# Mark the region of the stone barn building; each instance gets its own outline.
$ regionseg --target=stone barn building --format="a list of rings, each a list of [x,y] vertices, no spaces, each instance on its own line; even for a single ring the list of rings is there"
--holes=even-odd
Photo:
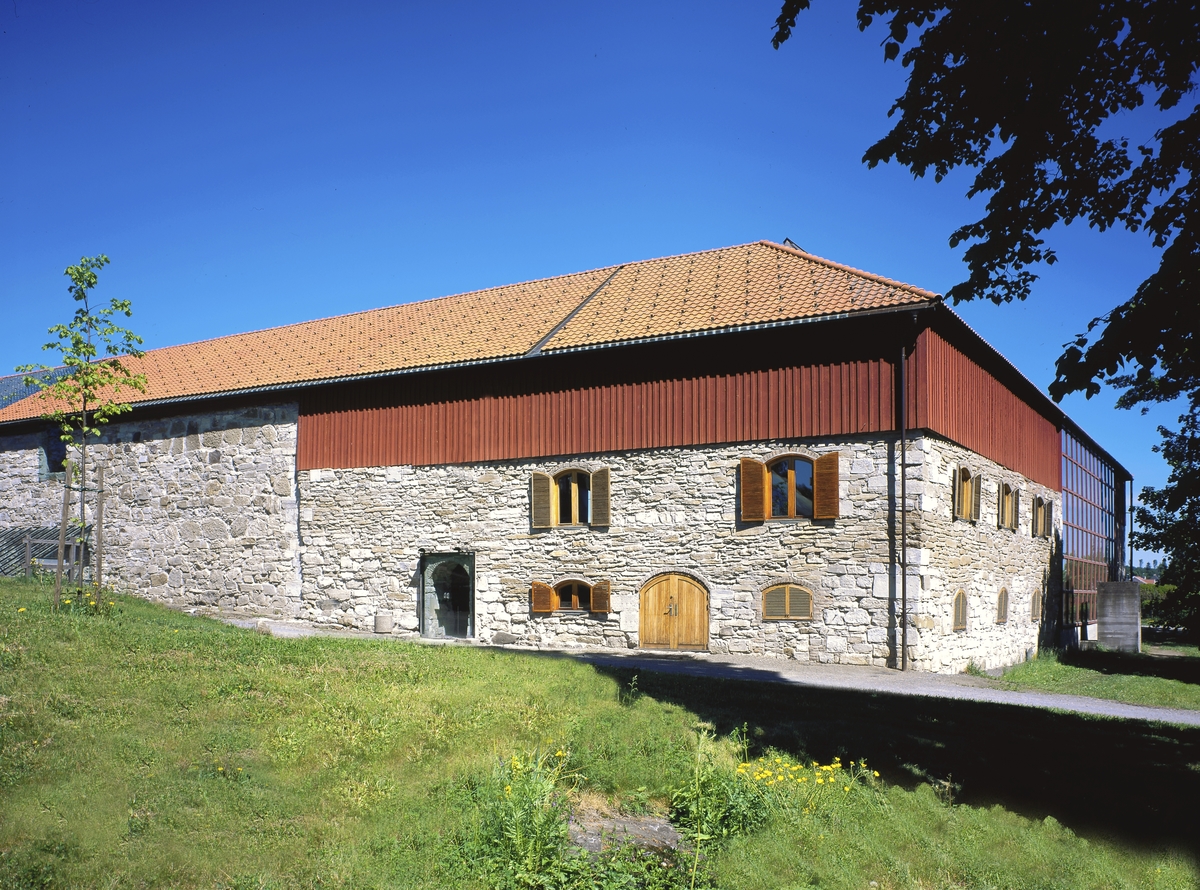
[[[150,387],[89,451],[89,473],[105,471],[105,566],[120,587],[167,604],[373,629],[378,615],[395,617],[391,633],[543,647],[601,646],[764,654],[807,661],[881,665],[901,662],[929,672],[1003,666],[1025,659],[1040,643],[1089,634],[1097,581],[1116,579],[1121,562],[1126,471],[932,293],[768,242],[646,261],[151,351],[135,364]],[[40,400],[17,391],[0,411],[0,534],[8,541],[57,523],[64,486]],[[9,546],[7,572],[21,571]]]

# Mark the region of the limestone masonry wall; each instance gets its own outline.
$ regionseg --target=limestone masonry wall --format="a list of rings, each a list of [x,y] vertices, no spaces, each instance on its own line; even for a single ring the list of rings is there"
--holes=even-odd
[[[110,423],[101,439],[88,447],[89,477],[97,466],[105,466],[105,574],[143,597],[176,605],[213,605],[224,609],[271,615],[295,615],[299,601],[300,580],[294,476],[297,406],[278,405],[159,420]],[[40,481],[37,436],[7,437],[0,448],[0,527],[57,525],[61,515],[62,481]]]
[[[893,648],[889,641],[898,589],[891,532],[898,517],[893,448],[876,440],[665,449],[565,461],[512,461],[486,465],[318,470],[299,473],[301,550],[304,572],[302,615],[310,620],[365,627],[378,609],[394,611],[399,632],[417,630],[418,551],[474,551],[476,572],[476,626],[478,638],[548,647],[587,645],[632,648],[638,644],[638,594],[648,580],[667,571],[691,575],[710,591],[710,649],[715,652],[753,653],[832,663],[886,664]],[[910,658],[919,670],[962,670],[971,659],[982,668],[1019,661],[1037,641],[1028,598],[1048,564],[1049,542],[1028,538],[1028,516],[1018,533],[949,519],[950,473],[959,457],[970,456],[992,488],[993,527],[997,478],[1020,484],[1029,493],[1032,483],[949,444],[926,437],[909,443]],[[818,456],[836,450],[840,459],[841,518],[835,522],[789,521],[743,524],[737,520],[737,465],[743,455],[766,460],[783,452]],[[612,473],[612,524],[607,528],[530,528],[529,481],[532,470],[597,469],[603,465]],[[612,582],[612,611],[606,615],[530,613],[530,585],[535,579],[552,585],[566,579]],[[762,590],[786,580],[814,591],[813,621],[762,621]],[[975,612],[966,632],[952,631],[952,595],[961,586],[967,587]],[[1009,621],[1001,625],[984,618],[1002,583],[1010,587]]]
[[[417,631],[418,552],[463,550],[475,553],[476,638],[541,647],[637,647],[639,591],[655,575],[674,571],[696,578],[710,593],[710,649],[715,652],[752,653],[817,662],[883,665],[892,657],[899,596],[896,444],[868,438],[665,449],[557,460],[519,460],[461,466],[295,471],[297,406],[285,404],[150,421],[115,423],[89,452],[89,465],[106,467],[106,564],[110,575],[141,596],[178,606],[197,605],[370,629],[377,611],[393,611],[398,635]],[[1034,494],[1058,500],[1059,495],[942,439],[926,435],[910,440],[908,454],[910,664],[919,670],[960,671],[970,663],[986,668],[1019,662],[1038,641],[1030,604],[1046,585],[1051,542],[1030,535],[1030,508]],[[816,458],[834,450],[840,455],[840,520],[741,523],[738,518],[738,462],[743,456],[767,460],[786,452]],[[612,522],[607,529],[567,527],[533,531],[529,513],[530,473],[603,467],[611,470]],[[39,481],[37,438],[9,436],[0,441],[0,527],[55,526],[61,511],[62,482]],[[530,614],[530,583],[610,580],[613,610],[607,614]],[[762,591],[782,581],[803,585],[815,593],[811,621],[762,621]],[[952,519],[952,474],[959,463],[969,463],[984,479],[980,522]],[[996,500],[1001,481],[1021,490],[1020,529],[998,529]],[[959,588],[969,597],[967,630],[953,631],[953,599]],[[1002,586],[1010,593],[1007,621],[997,622],[997,597]]]

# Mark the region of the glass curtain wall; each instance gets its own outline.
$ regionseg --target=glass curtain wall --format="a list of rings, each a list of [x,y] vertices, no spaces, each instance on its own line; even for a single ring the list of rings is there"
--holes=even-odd
[[[1099,582],[1119,580],[1123,554],[1125,497],[1123,484],[1114,467],[1065,428],[1062,434],[1062,501],[1063,619],[1065,627],[1085,625],[1097,621],[1097,591]]]

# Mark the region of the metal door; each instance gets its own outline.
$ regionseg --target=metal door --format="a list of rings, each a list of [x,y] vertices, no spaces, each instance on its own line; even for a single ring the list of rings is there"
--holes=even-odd
[[[420,628],[422,636],[433,638],[470,638],[474,636],[474,553],[425,553],[421,559]]]

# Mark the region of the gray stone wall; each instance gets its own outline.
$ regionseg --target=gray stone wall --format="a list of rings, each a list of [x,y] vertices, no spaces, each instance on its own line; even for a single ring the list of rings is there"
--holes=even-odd
[[[111,423],[100,440],[88,447],[89,478],[93,479],[96,467],[105,467],[105,574],[133,593],[175,605],[208,605],[251,613],[292,616],[298,611],[300,583],[295,482],[296,405],[278,405],[151,421]],[[7,437],[0,444],[0,527],[56,526],[61,515],[62,482],[39,481],[37,440],[35,436]],[[93,520],[89,497],[88,522]]]
[[[927,435],[914,445],[923,478],[916,480],[920,509],[915,546],[910,532],[911,563],[917,565],[917,604],[913,610],[913,585],[909,585],[910,616],[917,635],[910,627],[909,640],[915,662],[925,670],[960,672],[972,663],[985,670],[1024,661],[1028,653],[1037,649],[1039,623],[1032,619],[1033,597],[1043,595],[1048,583],[1053,538],[1034,538],[1031,533],[1031,512],[1034,496],[1053,499],[1056,529],[1061,520],[1060,495],[955,444]],[[958,466],[969,466],[983,478],[980,519],[976,522],[953,519],[953,476]],[[1018,530],[999,528],[998,499],[1001,482],[1010,484],[1020,491]],[[959,589],[966,593],[968,608],[967,628],[959,632],[953,629],[954,596]],[[997,608],[1001,588],[1008,588],[1007,621],[999,622]]]
[[[461,549],[476,553],[476,636],[542,647],[593,645],[626,648],[638,646],[638,593],[650,578],[669,572],[686,573],[710,591],[710,650],[717,652],[764,654],[809,661],[883,665],[895,649],[890,642],[898,583],[893,529],[898,527],[894,448],[875,439],[653,450],[588,459],[511,461],[487,465],[320,470],[299,473],[301,552],[304,569],[302,617],[367,629],[376,610],[395,612],[397,633],[416,631],[419,552]],[[1028,536],[1029,493],[1054,494],[957,447],[926,436],[910,443],[908,459],[910,654],[915,669],[959,672],[971,661],[984,668],[1021,661],[1037,640],[1028,600],[1048,566],[1049,542]],[[744,524],[737,519],[737,466],[743,455],[766,460],[787,452],[816,457],[831,451],[840,453],[841,518],[835,522],[790,521]],[[532,530],[529,518],[529,478],[534,469],[555,474],[572,466],[591,471],[603,466],[612,472],[612,524],[608,529],[568,528]],[[612,582],[612,611],[606,615],[530,614],[530,582],[554,584],[568,579]],[[990,491],[992,522],[954,522],[950,514],[951,471],[967,456],[985,477],[983,517]],[[801,584],[815,593],[812,621],[763,621],[761,591],[780,581]],[[1000,531],[995,522],[996,481],[1002,478],[1022,487],[1022,532]],[[966,588],[973,608],[967,632],[954,632],[951,617],[954,591]],[[1011,592],[1008,622],[995,623],[995,596],[1004,584]]]
[[[460,549],[475,553],[476,637],[548,648],[590,645],[625,648],[638,646],[639,590],[659,573],[678,572],[698,580],[710,593],[710,650],[766,655],[816,662],[883,665],[893,656],[899,593],[897,540],[899,513],[895,444],[869,438],[652,450],[582,459],[507,461],[484,465],[295,471],[296,405],[275,405],[153,421],[114,423],[90,454],[89,464],[107,467],[106,560],[109,575],[139,595],[178,606],[196,605],[371,629],[376,612],[393,611],[398,635],[417,631],[418,553]],[[914,669],[961,672],[970,662],[987,669],[1021,661],[1038,642],[1030,604],[1046,582],[1051,542],[1029,534],[1033,495],[1054,498],[1059,522],[1058,495],[951,443],[926,434],[910,441],[907,458],[909,525],[909,656]],[[744,524],[738,520],[738,460],[745,456],[766,460],[788,452],[816,458],[833,450],[840,454],[840,520],[828,522],[802,520]],[[529,481],[532,470],[597,469],[603,465],[612,472],[612,525],[607,528],[530,528]],[[39,480],[36,438],[10,436],[0,442],[0,527],[55,525],[61,510],[62,483]],[[531,615],[530,582],[556,583],[569,579],[612,582],[611,613]],[[815,615],[811,621],[763,621],[762,592],[784,581],[812,589]],[[980,522],[952,519],[952,474],[965,461],[984,478]],[[999,529],[996,500],[1002,480],[1021,490],[1020,529]],[[970,612],[966,631],[953,630],[953,599],[958,588],[966,591]],[[996,622],[1000,587],[1010,592],[1007,622]]]

